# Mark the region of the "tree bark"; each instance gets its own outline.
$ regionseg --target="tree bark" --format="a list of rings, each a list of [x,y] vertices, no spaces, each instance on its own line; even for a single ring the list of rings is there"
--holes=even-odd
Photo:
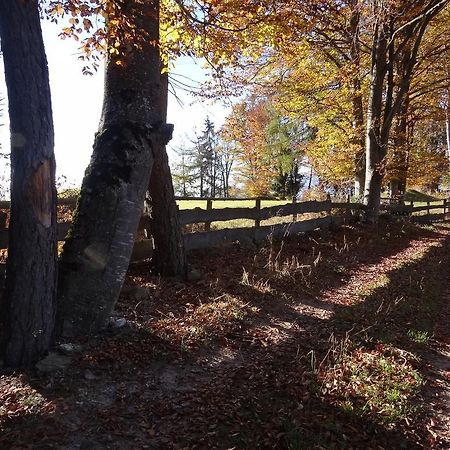
[[[355,197],[359,199],[363,199],[365,180],[365,175],[366,167],[365,154],[364,125],[364,119],[362,97],[363,96],[354,94],[353,100],[354,128],[357,134],[355,138],[355,143],[357,147],[357,150],[355,154],[355,181],[354,185],[355,189]]]
[[[390,177],[390,198],[400,203],[404,203],[404,198],[406,190],[406,186],[408,167],[408,115],[409,101],[408,96],[406,96],[401,108],[401,110],[397,117],[393,135],[393,149],[392,162],[388,170]]]
[[[151,214],[151,232],[154,242],[153,266],[156,272],[163,276],[175,276],[185,278],[187,274],[187,264],[181,225],[180,225],[169,163],[165,144],[163,142],[157,152],[150,180],[146,201],[146,205]],[[168,73],[161,74],[162,86],[161,118],[164,124],[167,119]]]
[[[5,67],[5,75],[8,93],[11,137],[11,201],[8,255],[5,299],[2,305],[3,334],[2,345],[6,365],[14,367],[30,366],[48,351],[54,326],[57,274],[56,206],[54,138],[48,70],[40,23],[38,4],[36,0],[24,2],[13,0],[3,0],[0,4],[0,35]]]
[[[355,158],[355,181],[354,185],[356,198],[362,199],[364,194],[365,176],[365,147],[364,124],[364,116],[363,99],[361,89],[361,82],[360,67],[361,63],[360,48],[360,27],[361,13],[358,1],[351,1],[350,34],[351,38],[350,47],[350,54],[355,73],[351,84],[352,98],[353,129],[355,134],[354,143],[356,147]]]
[[[364,202],[367,207],[365,217],[366,221],[373,222],[377,220],[380,207],[380,197],[385,165],[385,159],[387,151],[387,143],[382,140],[381,131],[382,127],[383,97],[383,92],[386,63],[387,42],[386,29],[379,25],[375,27],[372,54],[372,59],[367,116],[366,143],[366,170],[365,183]]]
[[[386,5],[374,3],[374,11],[376,18],[372,51],[371,74],[367,119],[366,150],[365,204],[367,205],[365,219],[370,222],[376,221],[379,213],[382,182],[385,171],[387,150],[393,119],[399,112],[408,93],[418,53],[424,34],[431,19],[443,9],[447,2],[443,0],[430,0],[424,7],[417,16],[413,16],[405,25],[395,29],[398,24],[397,12],[393,10],[384,10]],[[401,57],[402,75],[395,77],[394,64]]]
[[[142,2],[120,2],[119,12],[122,23],[133,23],[133,43],[121,38],[118,54],[110,53],[106,68],[104,101],[100,129],[96,137],[91,162],[86,172],[72,226],[65,244],[60,265],[59,302],[59,331],[66,336],[93,334],[104,328],[119,296],[128,266],[150,176],[157,151],[168,141],[171,131],[161,120],[160,112],[161,90],[159,49],[155,43],[159,41],[159,0],[146,0]]]
[[[446,133],[447,153],[447,158],[450,166],[450,111],[449,113],[450,107],[450,87],[447,87],[446,92],[445,116]]]

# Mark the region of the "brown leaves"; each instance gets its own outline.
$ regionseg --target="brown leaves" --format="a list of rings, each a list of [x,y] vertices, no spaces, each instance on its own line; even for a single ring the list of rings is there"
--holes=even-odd
[[[51,413],[54,409],[54,404],[50,401],[46,400],[39,392],[28,384],[24,378],[12,376],[10,377],[0,376],[0,429],[2,423],[15,417],[20,417],[26,415],[32,415],[38,413]]]
[[[89,342],[83,342],[83,351],[62,377],[31,380],[14,376],[0,378],[0,414],[5,432],[0,438],[0,447],[10,448],[14,442],[33,447],[37,435],[44,436],[47,448],[92,443],[101,448],[234,448],[238,449],[311,448],[415,448],[441,440],[443,431],[437,427],[437,418],[425,419],[413,410],[415,396],[420,386],[423,369],[414,355],[417,349],[407,334],[408,328],[421,329],[414,320],[426,315],[428,322],[434,318],[425,308],[425,298],[435,298],[429,288],[430,282],[445,280],[446,265],[437,263],[449,255],[449,243],[442,249],[448,235],[390,223],[388,237],[382,223],[379,230],[347,226],[334,234],[318,233],[299,236],[280,245],[273,242],[253,252],[237,244],[191,255],[191,262],[203,275],[199,282],[181,282],[151,276],[149,262],[130,267],[127,283],[146,287],[145,299],[123,293],[117,308],[118,317],[125,317],[130,326],[119,330],[110,329]],[[296,256],[300,263],[311,265],[311,272],[277,270],[268,263],[271,254],[278,255],[280,265]],[[444,374],[429,374],[429,386],[439,392],[446,387]],[[388,284],[379,283],[363,297],[356,292],[382,277]],[[388,300],[397,296],[400,290],[405,300],[397,305]],[[449,327],[443,327],[438,339],[443,346]],[[424,309],[409,309],[419,294],[418,300]],[[376,314],[379,299],[384,299],[383,314]],[[376,322],[381,318],[384,335],[377,334]],[[434,393],[423,405],[435,405],[437,397]],[[46,426],[50,417],[58,426]],[[312,264],[320,252],[321,256],[316,266]],[[418,295],[417,282],[423,288]],[[248,276],[243,280],[243,267]]]

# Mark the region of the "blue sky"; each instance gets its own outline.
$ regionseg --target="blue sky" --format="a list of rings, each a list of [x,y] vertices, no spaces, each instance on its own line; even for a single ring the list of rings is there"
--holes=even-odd
[[[58,36],[58,27],[48,22],[42,23],[49,68],[55,131],[55,149],[58,176],[64,175],[73,184],[80,185],[85,170],[89,162],[94,136],[97,129],[101,111],[103,91],[103,67],[92,76],[86,76],[81,74],[82,62],[77,59],[78,50],[75,42],[70,40],[61,40]],[[209,104],[203,100],[199,101],[184,91],[178,90],[177,95],[184,105],[180,105],[172,95],[169,97],[168,122],[175,124],[174,137],[169,146],[169,156],[173,162],[176,158],[173,149],[179,147],[189,136],[193,138],[195,130],[200,131],[204,120],[208,115],[217,126],[221,125],[228,111],[220,104]],[[189,58],[181,58],[175,64],[174,73],[188,77],[197,82],[204,81],[206,74],[199,63]],[[0,128],[0,141],[4,152],[9,146],[9,134],[6,110],[1,121],[6,125]],[[6,93],[2,70],[0,70],[0,93]]]

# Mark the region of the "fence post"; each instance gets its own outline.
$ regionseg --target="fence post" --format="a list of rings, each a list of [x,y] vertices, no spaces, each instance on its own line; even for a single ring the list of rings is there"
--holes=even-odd
[[[447,200],[445,199],[443,199],[443,213],[445,216],[446,212],[446,208]]]
[[[352,214],[352,210],[349,208],[348,207],[345,211],[345,219],[347,219],[351,218]],[[347,196],[346,202],[349,206],[351,202],[351,195],[350,192]]]
[[[212,206],[213,202],[211,198],[208,198],[207,201],[207,205],[206,207],[207,211],[211,211],[212,210]],[[211,222],[205,222],[204,226],[205,230],[206,231],[210,231],[211,226]]]
[[[297,201],[297,199],[295,195],[292,198],[292,204],[295,205]],[[295,212],[293,215],[292,221],[295,222],[297,221],[297,215]]]
[[[255,201],[255,209],[258,211],[260,211],[261,207],[261,199],[259,198],[258,197]],[[260,219],[258,218],[256,219],[255,220],[255,228],[258,228],[260,225]]]
[[[427,211],[427,215],[430,215],[430,201],[427,201],[427,208],[428,206]]]
[[[8,214],[4,212],[0,211],[0,228],[6,228],[6,225]]]

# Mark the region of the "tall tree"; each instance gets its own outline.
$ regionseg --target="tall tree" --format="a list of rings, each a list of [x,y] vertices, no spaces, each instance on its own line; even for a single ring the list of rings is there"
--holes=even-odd
[[[72,36],[77,40],[81,39],[83,53],[81,57],[96,67],[98,58],[102,55],[119,54],[121,42],[126,41],[129,48],[133,47],[137,52],[150,44],[158,47],[161,73],[161,92],[152,93],[153,97],[146,100],[153,103],[153,121],[163,127],[168,141],[159,141],[160,148],[154,148],[155,161],[146,198],[146,206],[151,215],[151,226],[155,248],[153,257],[154,267],[159,274],[166,276],[184,276],[187,266],[177,208],[174,195],[169,163],[165,146],[170,138],[173,125],[167,125],[168,73],[168,58],[179,53],[178,38],[172,39],[170,35],[176,22],[170,14],[172,2],[158,2],[158,17],[155,26],[159,27],[157,41],[148,33],[146,37],[132,17],[128,20],[121,15],[127,2],[116,0],[105,2],[101,0],[93,0],[88,3],[81,3],[77,0],[66,0],[62,2],[53,0],[47,9],[48,14],[52,17],[67,13],[71,15],[68,26],[64,27],[61,33],[65,36]],[[99,14],[107,18],[108,29],[102,26],[96,29],[90,18]],[[140,4],[145,15],[145,9],[152,2],[136,0],[136,4]],[[86,66],[84,70],[89,74],[92,67]],[[124,58],[118,58],[118,64],[124,64]],[[111,39],[116,42],[111,45]],[[143,42],[147,38],[149,42]]]
[[[218,161],[219,157],[217,152],[218,146],[218,141],[212,121],[207,117],[204,123],[204,128],[202,134],[199,136],[198,141],[199,158],[201,162],[200,170],[201,172],[201,176],[204,180],[204,196],[211,197],[216,197],[220,189],[218,185],[219,178],[218,175]]]
[[[221,2],[220,10],[226,10],[227,14],[217,14],[217,7],[205,8],[202,19],[197,20],[203,24],[208,38],[199,40],[196,46],[214,68],[219,92],[239,95],[251,88],[256,95],[278,97],[278,108],[282,115],[288,115],[299,122],[314,120],[324,125],[320,140],[316,140],[322,154],[330,153],[335,154],[337,149],[345,149],[349,173],[327,170],[329,178],[354,178],[357,195],[362,194],[365,174],[364,165],[364,135],[363,80],[364,47],[360,34],[367,20],[364,16],[366,5],[358,0],[309,2],[283,1],[273,1],[253,3]],[[339,121],[330,118],[330,110],[337,112],[341,108]],[[322,139],[331,132],[333,138]],[[310,124],[316,129],[317,124]]]
[[[406,95],[399,112],[395,117],[388,151],[386,181],[389,181],[390,191],[390,196],[402,202],[406,187],[407,181],[412,182],[414,186],[422,185],[423,177],[419,175],[416,165],[418,164],[430,175],[429,179],[436,179],[437,158],[439,160],[439,146],[428,144],[424,140],[424,132],[432,132],[435,136],[440,135],[439,128],[445,130],[446,91],[450,81],[448,71],[449,46],[446,31],[448,27],[450,17],[448,7],[432,21],[422,42],[417,62],[409,91]],[[397,76],[401,79],[407,68],[402,65],[406,62],[402,57],[395,62]],[[422,161],[418,160],[419,155],[428,156]]]
[[[232,112],[227,118],[223,133],[224,137],[234,148],[235,157],[237,162],[236,170],[237,174],[237,181],[243,184],[244,190],[248,196],[270,196],[272,191],[272,184],[277,175],[277,169],[273,164],[267,152],[269,140],[267,129],[270,122],[270,117],[264,99],[251,97],[233,106]]]
[[[303,152],[303,146],[306,136],[304,127],[291,122],[289,118],[280,116],[271,105],[270,99],[252,96],[234,106],[232,112],[228,117],[222,131],[223,136],[234,149],[234,157],[236,161],[236,173],[238,180],[242,182],[248,195],[268,196],[272,195],[291,196],[296,194],[300,185],[299,165]]]
[[[376,221],[380,206],[381,189],[386,167],[386,159],[391,129],[394,118],[399,112],[409,90],[420,47],[423,37],[432,18],[442,10],[447,4],[446,0],[416,1],[398,3],[386,0],[372,0],[374,18],[372,33],[371,59],[366,136],[366,172],[365,189],[366,219],[371,222]],[[404,71],[401,77],[396,77],[395,68],[395,61],[401,58]]]
[[[176,152],[178,158],[174,165],[172,174],[173,178],[175,192],[179,195],[184,197],[193,196],[195,195],[195,182],[197,178],[194,169],[194,167],[191,162],[191,151],[184,143]]]
[[[14,367],[29,366],[48,351],[53,331],[55,308],[57,273],[56,204],[54,138],[48,70],[42,35],[37,0],[22,1],[5,0],[0,3],[0,35],[4,61],[9,107],[11,138],[11,201],[6,291],[1,313],[2,322],[2,347],[6,364]]]
[[[164,91],[161,81],[161,68],[158,44],[159,40],[159,0],[134,1],[118,0],[108,5],[108,56],[105,80],[105,93],[100,128],[95,140],[93,154],[84,179],[71,230],[65,244],[60,265],[59,304],[61,332],[65,335],[92,334],[103,328],[116,303],[127,269],[156,153],[169,141],[172,129],[161,120],[161,97]]]

